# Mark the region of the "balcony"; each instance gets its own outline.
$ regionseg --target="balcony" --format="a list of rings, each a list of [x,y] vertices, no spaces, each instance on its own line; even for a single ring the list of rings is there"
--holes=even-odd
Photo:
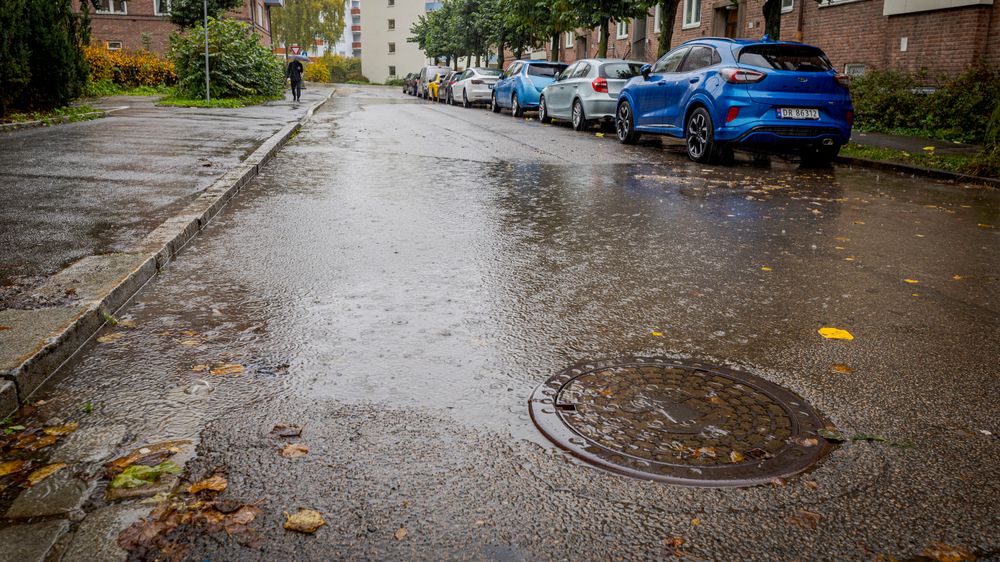
[[[353,42],[352,45],[352,49],[359,50],[361,49],[361,42]]]
[[[351,8],[350,13],[352,15],[360,15],[361,11],[360,8]]]
[[[361,30],[361,26],[359,25],[352,25],[351,27],[351,31],[354,32],[360,32]]]

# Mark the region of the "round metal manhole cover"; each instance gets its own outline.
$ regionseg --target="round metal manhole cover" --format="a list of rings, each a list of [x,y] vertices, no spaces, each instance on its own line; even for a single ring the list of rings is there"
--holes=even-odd
[[[630,476],[692,486],[716,487],[756,485],[798,473],[816,463],[830,449],[827,441],[816,434],[826,424],[819,414],[795,393],[751,374],[721,368],[663,358],[633,358],[584,364],[564,370],[538,387],[528,402],[533,421],[547,437],[583,460]]]

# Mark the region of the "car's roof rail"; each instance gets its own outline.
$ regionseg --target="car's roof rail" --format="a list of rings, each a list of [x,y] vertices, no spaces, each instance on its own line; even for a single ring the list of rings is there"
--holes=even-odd
[[[734,39],[727,37],[699,37],[701,38],[692,39],[684,42],[683,44],[699,41],[712,40],[728,42],[735,43],[738,41]]]

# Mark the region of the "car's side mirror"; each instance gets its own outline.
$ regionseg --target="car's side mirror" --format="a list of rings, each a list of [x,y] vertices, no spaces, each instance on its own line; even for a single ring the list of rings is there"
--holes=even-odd
[[[645,64],[641,67],[640,72],[640,74],[645,78],[643,79],[649,80],[650,75],[651,71],[652,68],[650,64]]]

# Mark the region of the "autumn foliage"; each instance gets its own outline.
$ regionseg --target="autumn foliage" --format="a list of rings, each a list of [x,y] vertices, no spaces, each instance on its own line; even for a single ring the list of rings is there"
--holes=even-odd
[[[145,51],[110,51],[102,47],[91,46],[84,49],[85,56],[90,66],[92,81],[109,80],[118,85],[127,88],[146,86],[173,85],[177,79],[174,64],[170,61]]]

